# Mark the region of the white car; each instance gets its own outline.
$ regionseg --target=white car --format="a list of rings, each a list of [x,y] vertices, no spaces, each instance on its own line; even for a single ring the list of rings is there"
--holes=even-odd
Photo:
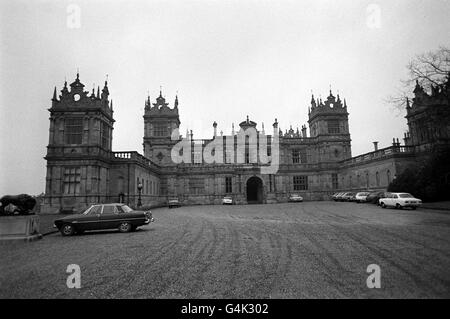
[[[289,201],[292,202],[301,202],[303,201],[303,197],[299,196],[301,195],[295,194],[291,194],[289,197]]]
[[[230,196],[225,196],[222,200],[222,204],[225,205],[232,205],[233,203],[233,198]]]
[[[361,203],[366,202],[366,199],[369,193],[370,192],[358,192],[355,196],[355,200],[357,203]]]
[[[385,198],[380,198],[379,203],[382,208],[391,207],[399,208],[400,209],[405,207],[409,207],[413,209],[415,209],[422,204],[421,200],[416,198],[410,194],[408,193],[387,193]]]

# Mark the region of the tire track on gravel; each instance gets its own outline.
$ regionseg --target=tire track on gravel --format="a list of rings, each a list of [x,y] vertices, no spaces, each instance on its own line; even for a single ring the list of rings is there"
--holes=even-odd
[[[200,229],[196,230],[196,233],[193,239],[184,242],[186,247],[181,251],[174,251],[172,255],[166,254],[158,262],[159,278],[160,280],[157,289],[152,289],[151,293],[156,293],[157,296],[165,295],[168,289],[175,286],[177,291],[180,288],[187,288],[180,286],[179,279],[183,279],[184,270],[192,265],[192,261],[190,261],[191,252],[197,247],[200,242],[200,240],[203,236],[205,228],[205,220],[201,218],[201,224]],[[171,282],[166,277],[165,281],[163,278],[165,274],[170,274]],[[200,247],[202,247],[208,244],[206,243]]]
[[[132,285],[135,280],[140,280],[142,279],[140,275],[147,272],[149,264],[153,264],[155,261],[160,260],[171,251],[171,249],[179,244],[187,234],[189,229],[192,222],[188,220],[184,225],[181,234],[173,241],[165,245],[158,249],[156,254],[150,255],[145,254],[141,257],[137,257],[137,261],[133,263],[132,267],[129,268],[135,271],[125,272],[117,281],[116,279],[115,283],[120,282],[121,284],[119,289],[116,288],[120,285],[114,285],[105,293],[110,297],[121,293],[126,290]],[[126,284],[121,283],[124,281]]]
[[[367,231],[358,236],[347,232],[346,236],[350,238],[361,246],[365,248],[370,252],[374,253],[379,256],[380,256],[383,262],[390,264],[396,268],[402,273],[407,274],[417,287],[425,287],[431,291],[436,295],[442,294],[436,289],[434,285],[430,284],[425,280],[416,275],[421,273],[420,271],[413,272],[405,268],[405,266],[393,259],[393,256],[389,254],[389,252],[387,249],[376,244],[376,241],[370,242],[366,238]],[[410,260],[403,259],[398,254],[394,257],[400,260],[407,264],[410,264]],[[417,266],[419,271],[421,267]]]

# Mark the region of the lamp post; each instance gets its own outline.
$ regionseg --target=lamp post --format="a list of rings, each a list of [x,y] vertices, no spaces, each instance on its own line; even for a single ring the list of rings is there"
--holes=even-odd
[[[141,182],[140,181],[137,187],[138,187],[138,201],[137,206],[140,207],[142,206],[141,198],[141,194],[143,186]]]

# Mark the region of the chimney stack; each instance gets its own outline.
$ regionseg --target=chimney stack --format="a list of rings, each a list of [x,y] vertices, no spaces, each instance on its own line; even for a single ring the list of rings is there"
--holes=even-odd
[[[378,141],[374,141],[373,143],[374,147],[374,151],[378,151]]]

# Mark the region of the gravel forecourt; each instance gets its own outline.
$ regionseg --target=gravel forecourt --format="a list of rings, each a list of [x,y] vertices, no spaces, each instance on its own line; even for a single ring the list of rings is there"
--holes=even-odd
[[[72,237],[64,237],[57,233],[45,236],[42,240],[31,242],[0,243],[0,298],[450,298],[450,212],[424,209],[410,210],[383,209],[369,204],[323,202],[305,202],[265,205],[195,206],[172,209],[163,208],[152,210],[156,222],[131,233],[119,233],[115,231],[90,232]],[[69,264],[78,264],[81,269],[81,289],[69,289],[66,284],[67,276],[66,269]],[[369,264],[378,264],[381,270],[381,289],[369,289],[366,284]]]

